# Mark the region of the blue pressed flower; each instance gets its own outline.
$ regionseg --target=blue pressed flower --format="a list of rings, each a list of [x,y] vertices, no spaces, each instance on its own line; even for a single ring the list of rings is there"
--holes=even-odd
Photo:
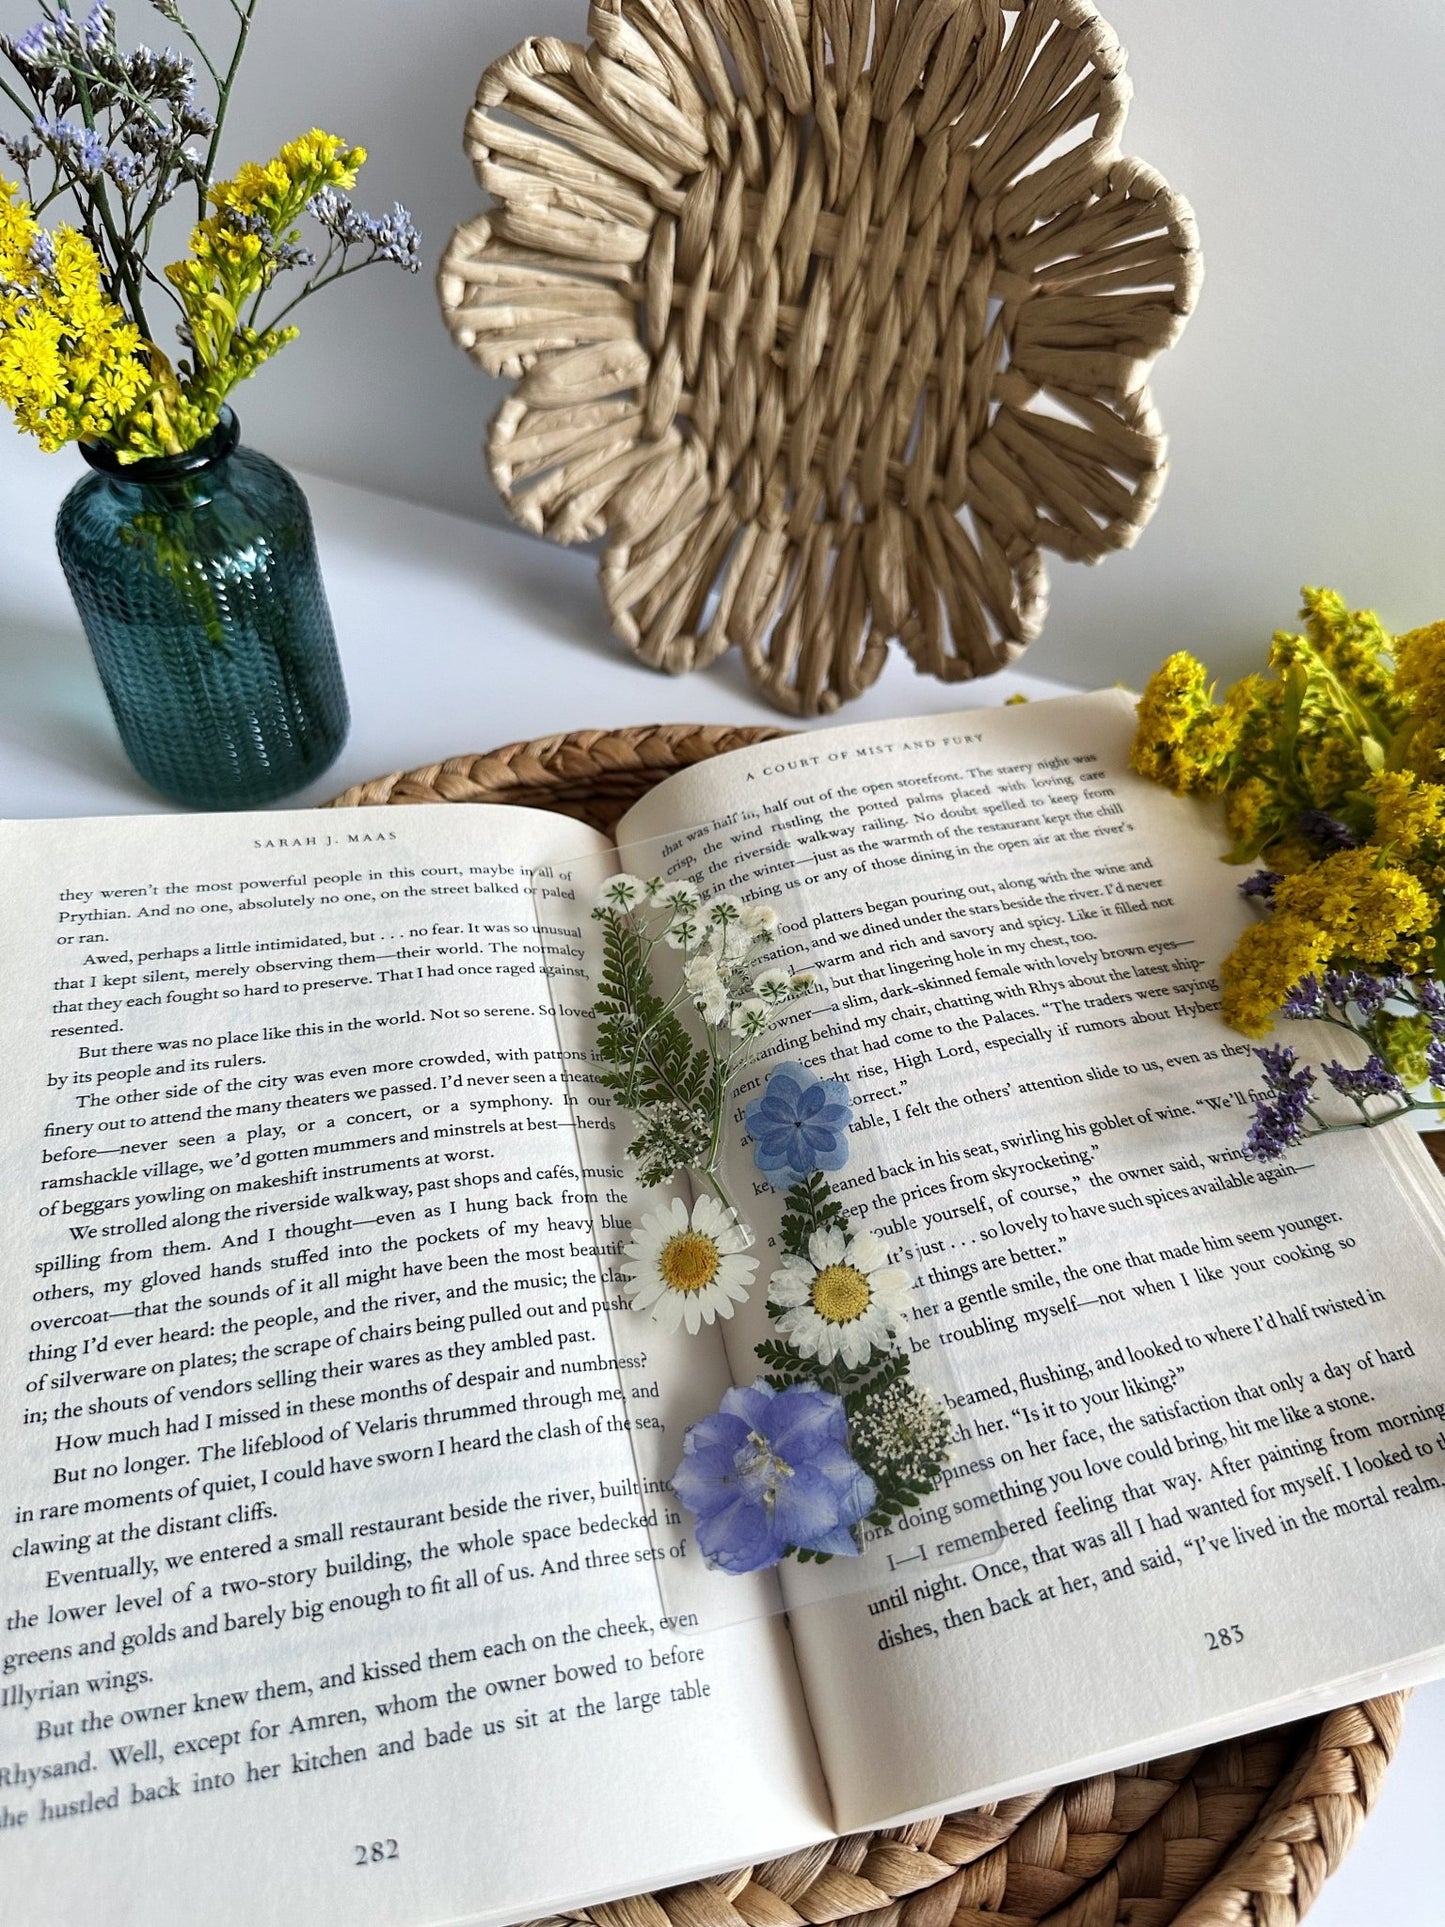
[[[1404,1085],[1379,1054],[1372,1053],[1362,1068],[1351,1069],[1336,1061],[1323,1064],[1320,1068],[1338,1093],[1360,1101],[1370,1097],[1403,1097]]]
[[[1431,1083],[1438,1088],[1445,1088],[1445,1041],[1438,1039],[1428,1047],[1426,1055],[1427,1074]]]
[[[779,1066],[770,1076],[763,1095],[746,1106],[745,1127],[755,1141],[755,1161],[759,1171],[775,1189],[786,1189],[814,1173],[840,1171],[847,1162],[846,1134],[852,1119],[846,1084],[840,1079],[821,1079],[803,1066],[789,1063]]]
[[[1433,1018],[1445,1016],[1445,990],[1435,979],[1428,978],[1415,981],[1412,987],[1417,1005],[1421,1012]]]
[[[1272,905],[1274,891],[1283,879],[1282,874],[1262,869],[1243,881],[1239,886],[1240,894],[1248,899],[1259,898]]]
[[[877,1505],[877,1487],[849,1454],[846,1413],[841,1398],[808,1383],[778,1391],[762,1383],[727,1391],[717,1412],[691,1426],[684,1437],[684,1457],[671,1484],[677,1498],[695,1515],[697,1540],[707,1565],[736,1575],[771,1568],[792,1549],[855,1557],[860,1550],[853,1531]]]

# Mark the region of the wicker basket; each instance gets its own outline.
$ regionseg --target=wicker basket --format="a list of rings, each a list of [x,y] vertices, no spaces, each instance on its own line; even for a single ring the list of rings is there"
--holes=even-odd
[[[1391,1695],[1254,1735],[896,1830],[860,1834],[715,1880],[595,1907],[567,1918],[597,1927],[789,1927],[842,1921],[864,1927],[1293,1927],[1344,1855],[1375,1800],[1398,1739],[1406,1695]],[[551,736],[376,779],[346,791],[330,807],[499,802],[553,809],[610,832],[626,809],[667,775],[724,751],[778,735],[776,729],[667,725]]]

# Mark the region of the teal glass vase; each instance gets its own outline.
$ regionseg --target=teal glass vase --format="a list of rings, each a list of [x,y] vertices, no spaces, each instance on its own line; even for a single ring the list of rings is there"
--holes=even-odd
[[[270,458],[240,446],[238,421],[228,408],[211,437],[184,455],[122,466],[106,446],[81,445],[91,471],[68,494],[57,517],[57,548],[127,755],[138,774],[165,797],[198,810],[256,807],[298,791],[332,764],[347,736],[349,711],[306,500],[295,480]]]

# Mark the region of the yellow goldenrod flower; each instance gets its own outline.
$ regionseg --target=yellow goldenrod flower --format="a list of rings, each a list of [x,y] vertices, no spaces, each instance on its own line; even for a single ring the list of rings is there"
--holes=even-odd
[[[1270,919],[1247,930],[1222,968],[1224,1020],[1248,1035],[1264,1035],[1291,990],[1306,976],[1316,975],[1328,965],[1410,969],[1421,963],[1437,913],[1435,901],[1413,875],[1383,860],[1381,851],[1367,847],[1339,852],[1282,881],[1276,888]]]
[[[142,338],[105,292],[99,259],[85,238],[67,227],[47,235],[14,185],[0,179],[0,400],[13,411],[18,426],[49,452],[76,440],[95,440],[113,432],[150,385]]]
[[[189,256],[166,267],[165,273],[183,305],[192,355],[179,380],[160,381],[147,407],[136,412],[121,450],[123,461],[182,451],[212,433],[229,392],[298,336],[294,326],[257,331],[248,320],[299,239],[298,222],[308,203],[323,190],[352,188],[366,152],[316,128],[284,146],[270,162],[244,164],[232,178],[212,185],[209,199],[215,211],[192,230]]]

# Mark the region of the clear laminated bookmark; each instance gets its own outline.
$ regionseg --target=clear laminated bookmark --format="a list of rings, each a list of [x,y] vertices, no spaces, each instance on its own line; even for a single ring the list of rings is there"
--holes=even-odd
[[[822,947],[808,857],[772,818],[731,824],[767,887],[728,895],[713,824],[628,849],[636,874],[621,881],[605,861],[575,863],[562,883],[573,899],[560,916],[556,879],[538,889],[539,944],[548,964],[561,1065],[593,1232],[593,1306],[606,1312],[612,1355],[543,1360],[553,1397],[588,1402],[591,1423],[629,1434],[633,1477],[600,1485],[586,1531],[588,1558],[652,1566],[663,1623],[708,1630],[861,1593],[901,1642],[921,1606],[958,1624],[984,1614],[983,1582],[999,1593],[1017,1568],[1020,1537],[1038,1529],[1043,1483],[1006,1477],[988,1441],[1016,1388],[972,1382],[965,1333],[998,1294],[974,1287],[982,1192],[917,1129],[930,1105],[912,1098],[895,1039],[812,960]],[[639,1064],[633,1108],[622,1103],[616,1076]],[[739,927],[718,937],[707,919],[720,901]],[[621,1011],[618,974],[648,988]],[[721,1106],[697,1101],[723,1087]],[[808,1543],[781,1546],[787,1529]]]

